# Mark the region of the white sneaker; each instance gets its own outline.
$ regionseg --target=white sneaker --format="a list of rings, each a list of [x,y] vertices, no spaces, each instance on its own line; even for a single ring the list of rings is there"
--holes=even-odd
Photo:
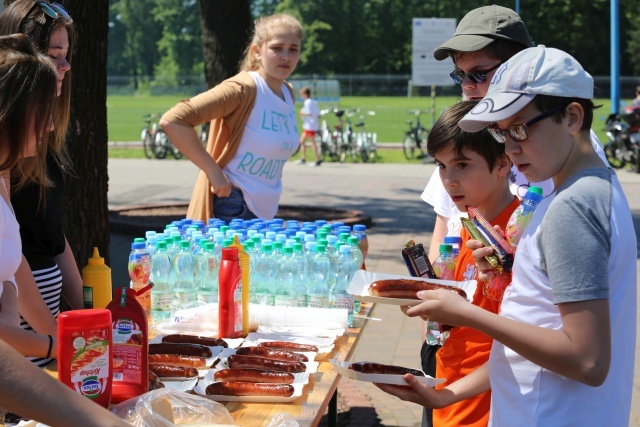
[[[306,160],[304,159],[299,159],[295,161],[295,164],[305,164],[306,162]]]
[[[320,161],[316,161],[312,163],[311,162],[310,167],[315,167],[320,166],[322,162]]]

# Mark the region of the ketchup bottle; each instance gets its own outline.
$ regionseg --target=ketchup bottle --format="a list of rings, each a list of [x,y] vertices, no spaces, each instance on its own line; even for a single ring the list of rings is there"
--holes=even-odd
[[[119,403],[130,398],[138,396],[148,391],[148,325],[146,312],[137,299],[135,289],[124,287],[116,292],[116,296],[107,306],[112,318],[113,362],[112,403]]]
[[[113,349],[111,331],[111,312],[106,309],[87,309],[62,312],[58,318],[57,343],[58,359],[58,376],[60,381],[79,393],[106,408],[110,405],[112,390]]]
[[[242,287],[241,272],[238,254],[238,248],[234,247],[222,248],[221,262],[219,272],[219,313],[218,338],[238,338],[242,336],[243,326],[242,297]]]

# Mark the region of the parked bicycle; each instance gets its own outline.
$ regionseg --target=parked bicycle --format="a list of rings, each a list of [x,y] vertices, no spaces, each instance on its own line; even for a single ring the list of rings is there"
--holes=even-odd
[[[365,125],[365,115],[360,115],[359,120],[354,126],[358,129],[356,133],[356,150],[359,154],[363,162],[375,161],[376,157],[376,152],[377,134],[374,132],[368,132]],[[373,116],[375,115],[375,111],[367,111],[366,115]]]
[[[404,154],[407,160],[422,159],[429,157],[426,151],[427,135],[428,137],[429,130],[422,125],[420,121],[420,115],[428,113],[428,111],[422,110],[411,110],[406,113],[416,116],[415,125],[413,120],[406,121],[409,127],[409,129],[405,132],[403,140],[403,148]]]
[[[326,109],[320,110],[319,115],[323,118],[319,129],[315,136],[315,139],[318,150],[318,154],[322,162],[326,161],[327,157],[332,161],[336,161],[339,159],[337,137],[335,141],[332,132],[324,116],[334,109],[330,108]]]
[[[182,158],[183,154],[175,147],[166,134],[158,124],[158,119],[161,114],[149,114],[142,117],[146,122],[146,127],[142,128],[141,137],[145,156],[149,159],[153,158],[160,159],[164,159],[170,153],[176,160]]]
[[[157,122],[159,115],[157,114],[148,114],[142,117],[146,121],[146,126],[142,129],[141,134],[141,140],[143,145],[143,149],[145,156],[149,159],[156,157],[155,148],[155,137],[158,126]]]
[[[347,111],[343,110],[334,110],[334,114],[340,118],[344,114],[344,120],[340,120],[342,129],[342,142],[339,147],[340,162],[343,163],[346,159],[347,154],[351,157],[352,161],[356,159],[356,140],[351,119],[360,109],[353,108]],[[338,116],[339,112],[341,116]]]

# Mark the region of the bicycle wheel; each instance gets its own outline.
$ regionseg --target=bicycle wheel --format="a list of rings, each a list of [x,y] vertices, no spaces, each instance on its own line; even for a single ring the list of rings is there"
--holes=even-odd
[[[375,133],[368,134],[367,141],[368,141],[368,145],[369,161],[371,162],[375,162],[377,155],[377,150],[376,146],[377,142],[377,133],[373,132]]]
[[[154,153],[155,158],[159,159],[163,159],[167,156],[168,148],[169,150],[168,143],[169,143],[168,138],[165,133],[161,130],[157,130],[155,136],[152,147],[153,155]]]
[[[320,134],[316,133],[314,136],[314,140],[317,148],[319,158],[317,160],[324,162],[326,159],[327,153],[327,149],[324,143]]]
[[[178,148],[169,141],[171,148],[171,152],[174,158],[174,159],[179,160],[183,158],[184,156]]]
[[[152,151],[153,145],[153,140],[148,130],[149,129],[144,128],[142,131],[141,135],[141,139],[143,146],[143,150],[145,155],[147,159],[152,159],[154,156],[153,149]]]
[[[405,134],[403,141],[403,149],[406,160],[412,160],[415,158],[416,144],[414,135],[412,133],[408,134]]]
[[[358,141],[357,143],[358,145],[361,158],[364,163],[368,162],[370,154],[368,136],[366,132],[362,132],[358,134]]]
[[[426,152],[427,140],[429,132],[425,127],[421,127],[417,132],[418,139],[416,145],[419,151],[418,159],[425,159],[429,157],[428,153]]]

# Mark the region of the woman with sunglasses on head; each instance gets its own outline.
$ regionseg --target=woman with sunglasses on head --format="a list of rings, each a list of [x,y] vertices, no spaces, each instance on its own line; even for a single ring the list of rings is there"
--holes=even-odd
[[[71,309],[83,309],[82,280],[72,252],[65,237],[62,225],[62,202],[64,189],[64,171],[71,169],[65,148],[65,136],[69,120],[70,102],[70,66],[75,34],[70,16],[60,4],[43,1],[17,0],[5,9],[0,16],[0,35],[23,33],[31,39],[39,51],[47,55],[54,62],[56,69],[57,99],[52,115],[54,130],[46,135],[48,154],[46,161],[46,177],[17,188],[12,172],[11,199],[19,223],[24,257],[15,276],[20,289],[18,307],[23,328],[54,336],[56,332],[56,319],[60,309],[60,297],[64,297]],[[39,366],[44,366],[52,360],[37,358],[32,361]]]

